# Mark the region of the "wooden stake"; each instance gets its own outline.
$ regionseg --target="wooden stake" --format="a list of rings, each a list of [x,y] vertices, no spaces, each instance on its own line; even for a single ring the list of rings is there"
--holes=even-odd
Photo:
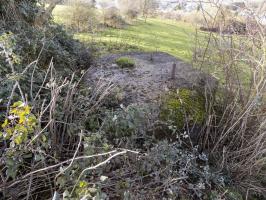
[[[176,69],[176,63],[173,63],[171,75],[171,79],[175,79]]]

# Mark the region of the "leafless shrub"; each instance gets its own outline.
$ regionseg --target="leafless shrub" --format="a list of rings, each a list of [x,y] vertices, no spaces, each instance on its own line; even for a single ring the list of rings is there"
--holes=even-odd
[[[103,14],[104,22],[105,25],[110,27],[117,28],[121,28],[126,24],[124,20],[120,14],[118,9],[114,7],[109,8],[105,9]]]
[[[182,19],[182,15],[181,13],[176,11],[171,11],[173,12],[158,12],[158,15],[163,18],[168,19],[170,19],[178,21]]]
[[[246,23],[252,22],[252,31],[248,29],[246,34],[241,36],[237,35],[224,35],[222,31],[215,33],[211,32],[207,33],[197,33],[197,42],[194,59],[197,66],[208,71],[221,80],[221,84],[216,95],[216,100],[210,101],[209,110],[208,108],[209,116],[207,120],[205,129],[203,130],[201,140],[203,148],[208,149],[223,169],[229,170],[238,185],[246,195],[247,200],[252,192],[257,192],[261,194],[265,194],[265,185],[262,184],[266,177],[265,168],[266,162],[266,158],[265,103],[265,90],[266,78],[265,74],[266,62],[266,52],[265,54],[266,39],[265,28],[258,19],[258,12],[246,7],[249,12],[249,19]],[[218,19],[218,24],[225,24],[214,16],[213,21],[209,26],[210,28]],[[221,13],[218,8],[217,16]],[[203,13],[205,16],[209,13]],[[216,3],[214,5],[220,7]]]
[[[130,9],[126,11],[126,16],[131,20],[133,20],[137,18],[139,14],[139,12],[138,11],[133,9]]]
[[[92,5],[83,1],[77,0],[72,0],[65,6],[64,10],[60,11],[57,15],[61,18],[62,23],[69,29],[71,29],[78,32],[87,31],[94,31],[97,27],[98,23],[97,19],[97,15],[96,11]]]
[[[19,157],[16,164],[19,168],[19,173],[15,176],[13,180],[5,173],[7,169],[6,162],[9,158],[5,152],[13,148],[7,144],[1,147],[2,156],[0,166],[1,179],[0,184],[0,191],[4,196],[5,199],[18,199],[27,198],[34,196],[46,195],[54,192],[55,188],[54,178],[63,164],[71,163],[71,157],[80,155],[81,150],[80,141],[84,128],[82,122],[94,111],[98,109],[101,103],[113,88],[113,85],[99,82],[96,89],[84,88],[82,84],[84,72],[76,72],[70,77],[63,78],[56,73],[52,60],[47,70],[40,85],[36,85],[35,75],[36,75],[38,59],[25,68],[21,75],[25,73],[30,73],[30,68],[34,68],[31,78],[31,89],[27,91],[23,91],[20,86],[20,80],[15,81],[9,99],[7,106],[7,113],[10,109],[10,105],[15,101],[14,96],[14,92],[18,91],[25,105],[30,105],[32,109],[31,111],[37,117],[38,127],[25,143],[21,143],[19,149],[12,149],[14,158]],[[28,161],[24,159],[24,156],[30,154],[30,168]],[[11,61],[8,65],[12,68],[12,72],[19,75],[19,73],[15,72]],[[118,155],[126,153],[128,151],[121,151]],[[117,156],[110,153],[111,158]],[[46,138],[45,143],[43,143],[43,138]],[[82,157],[77,159],[87,159]],[[37,91],[33,88],[39,88]],[[20,149],[27,149],[22,151]]]

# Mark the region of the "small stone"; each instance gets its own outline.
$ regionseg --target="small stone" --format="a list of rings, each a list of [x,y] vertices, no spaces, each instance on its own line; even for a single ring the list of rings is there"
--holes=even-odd
[[[106,176],[101,176],[100,179],[103,183],[105,181],[109,178]]]

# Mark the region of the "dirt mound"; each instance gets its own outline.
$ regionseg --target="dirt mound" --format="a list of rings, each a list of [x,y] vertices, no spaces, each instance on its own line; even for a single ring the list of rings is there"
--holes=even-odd
[[[133,52],[135,53],[110,54],[99,59],[96,66],[90,69],[87,75],[88,84],[95,84],[100,80],[108,82],[112,82],[124,91],[125,95],[125,104],[136,103],[143,103],[154,102],[160,99],[161,96],[171,89],[183,88],[187,88],[199,90],[203,92],[206,90],[210,92],[216,89],[217,83],[216,79],[198,70],[193,69],[191,66],[180,60],[166,53],[157,52],[153,53]],[[129,57],[135,61],[135,67],[131,69],[123,69],[116,65],[115,60],[121,57]],[[176,64],[175,77],[176,78],[172,79],[172,71],[174,62]]]

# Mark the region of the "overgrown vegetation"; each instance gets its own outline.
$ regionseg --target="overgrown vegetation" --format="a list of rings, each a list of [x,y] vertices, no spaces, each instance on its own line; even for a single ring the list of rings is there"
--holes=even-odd
[[[93,3],[87,3],[83,1],[79,0],[70,0],[67,5],[57,5],[56,10],[57,16],[55,16],[55,21],[59,22],[59,23],[64,25],[65,27],[71,31],[76,32],[94,32],[98,23],[98,16],[97,18],[98,13],[97,13]]]
[[[210,32],[208,36],[204,39],[200,38],[196,46],[195,57],[195,61],[203,70],[210,71],[210,66],[215,66],[214,73],[220,80],[221,84],[217,94],[215,95],[216,103],[211,103],[208,112],[209,118],[204,129],[201,142],[202,147],[210,152],[214,156],[217,163],[223,163],[223,168],[230,172],[234,181],[239,185],[238,189],[247,195],[247,199],[251,198],[251,193],[256,194],[265,194],[265,133],[262,128],[265,120],[263,109],[265,105],[264,93],[265,91],[265,76],[264,72],[265,64],[265,27],[256,15],[250,15],[247,22],[245,22],[247,27],[252,25],[253,30],[246,29],[247,33],[241,36],[237,35],[223,35],[221,30],[220,35]],[[251,8],[245,7],[250,12],[254,12]],[[246,193],[247,187],[250,192]],[[232,16],[230,20],[235,20]],[[216,18],[211,19],[215,22]]]
[[[265,199],[266,190],[265,133],[265,77],[266,41],[265,28],[256,16],[251,15],[249,21],[253,28],[240,37],[236,35],[224,36],[222,30],[219,35],[213,32],[206,34],[196,34],[195,43],[188,45],[188,40],[175,22],[152,19],[141,21],[137,24],[121,30],[113,29],[101,32],[107,39],[124,32],[129,37],[138,33],[145,43],[137,46],[168,52],[185,59],[193,61],[195,66],[211,73],[220,79],[220,84],[215,91],[210,92],[208,87],[199,89],[178,88],[162,91],[163,98],[151,103],[124,105],[123,98],[118,97],[124,88],[118,88],[111,82],[104,82],[100,76],[96,85],[88,85],[84,82],[85,72],[93,63],[93,55],[101,54],[99,48],[87,49],[70,35],[59,25],[53,22],[51,14],[57,2],[52,2],[15,0],[0,2],[0,96],[0,181],[0,199],[177,199],[232,199]],[[67,30],[88,31],[85,36],[91,37],[95,32],[87,28],[86,24],[91,15],[86,8],[73,5],[71,13],[82,14],[81,23],[74,17]],[[135,66],[134,61],[127,57],[121,57],[115,61],[122,68]],[[231,15],[221,19],[216,23],[217,18],[209,19],[219,27],[224,19],[234,19]],[[185,51],[194,46],[193,59]],[[89,40],[95,48],[103,42]],[[154,14],[154,12],[142,10],[144,16]],[[158,38],[149,30],[154,27]],[[194,28],[186,27],[190,34]],[[222,12],[217,7],[217,17]],[[130,38],[128,43],[136,47]]]

